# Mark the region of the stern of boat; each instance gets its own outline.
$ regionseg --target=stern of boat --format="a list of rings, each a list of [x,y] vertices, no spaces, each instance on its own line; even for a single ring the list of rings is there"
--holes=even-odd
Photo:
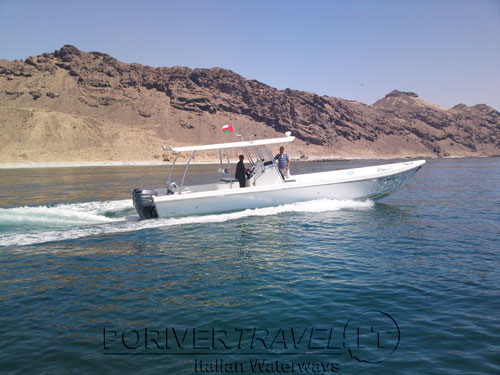
[[[147,219],[158,218],[158,215],[153,196],[158,196],[158,194],[155,190],[146,188],[135,188],[132,194],[133,198],[133,203],[141,219]]]

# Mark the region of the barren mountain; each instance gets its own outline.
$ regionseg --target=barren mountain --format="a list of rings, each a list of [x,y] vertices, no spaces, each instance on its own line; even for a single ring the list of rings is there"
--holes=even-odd
[[[64,161],[125,161],[162,160],[170,157],[161,151],[161,144],[183,145],[227,142],[237,140],[234,136],[223,135],[220,127],[230,121],[238,132],[248,136],[275,137],[288,130],[299,139],[286,149],[292,156],[306,158],[369,158],[459,156],[488,156],[500,154],[500,112],[483,104],[471,107],[460,104],[448,110],[426,102],[413,93],[394,91],[372,105],[288,89],[278,90],[257,81],[247,79],[229,70],[219,68],[207,69],[190,69],[185,67],[155,68],[138,64],[123,63],[106,54],[98,52],[84,52],[67,45],[56,51],[20,61],[0,60],[0,163]],[[214,158],[215,154],[206,153],[198,158]]]

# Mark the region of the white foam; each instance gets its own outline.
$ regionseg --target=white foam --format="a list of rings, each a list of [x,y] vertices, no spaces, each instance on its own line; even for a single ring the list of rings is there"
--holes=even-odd
[[[60,226],[62,224],[91,224],[116,221],[122,219],[112,218],[104,215],[108,212],[117,212],[132,207],[130,200],[123,200],[121,201],[114,201],[92,202],[73,204],[62,204],[51,206],[21,207],[5,209],[0,209],[0,223],[3,225],[50,225]]]
[[[177,218],[150,220],[139,221],[135,215],[132,219],[120,218],[114,219],[103,216],[102,213],[130,208],[130,201],[98,202],[70,205],[61,205],[64,207],[55,207],[62,220],[74,220],[78,224],[97,224],[69,228],[62,230],[47,230],[30,233],[8,234],[0,234],[0,246],[18,246],[38,244],[48,242],[76,239],[88,236],[129,232],[147,229],[162,228],[172,226],[211,223],[218,223],[251,217],[276,215],[293,212],[322,212],[344,210],[364,210],[371,209],[375,204],[371,201],[335,200],[322,199],[320,200],[290,204],[274,207],[259,208],[229,213],[199,216],[192,216]],[[36,207],[27,208],[26,213],[38,211]],[[49,215],[41,214],[43,218],[49,220]],[[20,210],[21,215],[24,216],[22,208],[9,210]],[[39,211],[46,212],[41,207]]]

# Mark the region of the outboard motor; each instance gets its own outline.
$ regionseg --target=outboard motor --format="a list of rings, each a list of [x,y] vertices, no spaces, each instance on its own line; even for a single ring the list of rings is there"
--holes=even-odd
[[[141,219],[145,219],[158,218],[158,214],[154,202],[153,197],[158,195],[156,191],[152,189],[142,188],[136,188],[133,192],[133,202],[136,209]]]

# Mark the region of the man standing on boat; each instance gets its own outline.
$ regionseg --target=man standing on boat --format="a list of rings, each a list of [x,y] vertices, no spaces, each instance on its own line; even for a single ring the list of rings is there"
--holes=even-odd
[[[291,161],[291,160],[288,155],[284,153],[284,148],[282,145],[280,148],[280,153],[275,156],[275,160],[278,160],[278,167],[284,179],[285,178],[290,178],[289,169]]]
[[[240,155],[239,157],[239,161],[236,168],[235,178],[239,180],[240,188],[242,188],[246,186],[246,177],[249,172],[249,169],[245,168],[243,161],[244,161],[244,155]]]

